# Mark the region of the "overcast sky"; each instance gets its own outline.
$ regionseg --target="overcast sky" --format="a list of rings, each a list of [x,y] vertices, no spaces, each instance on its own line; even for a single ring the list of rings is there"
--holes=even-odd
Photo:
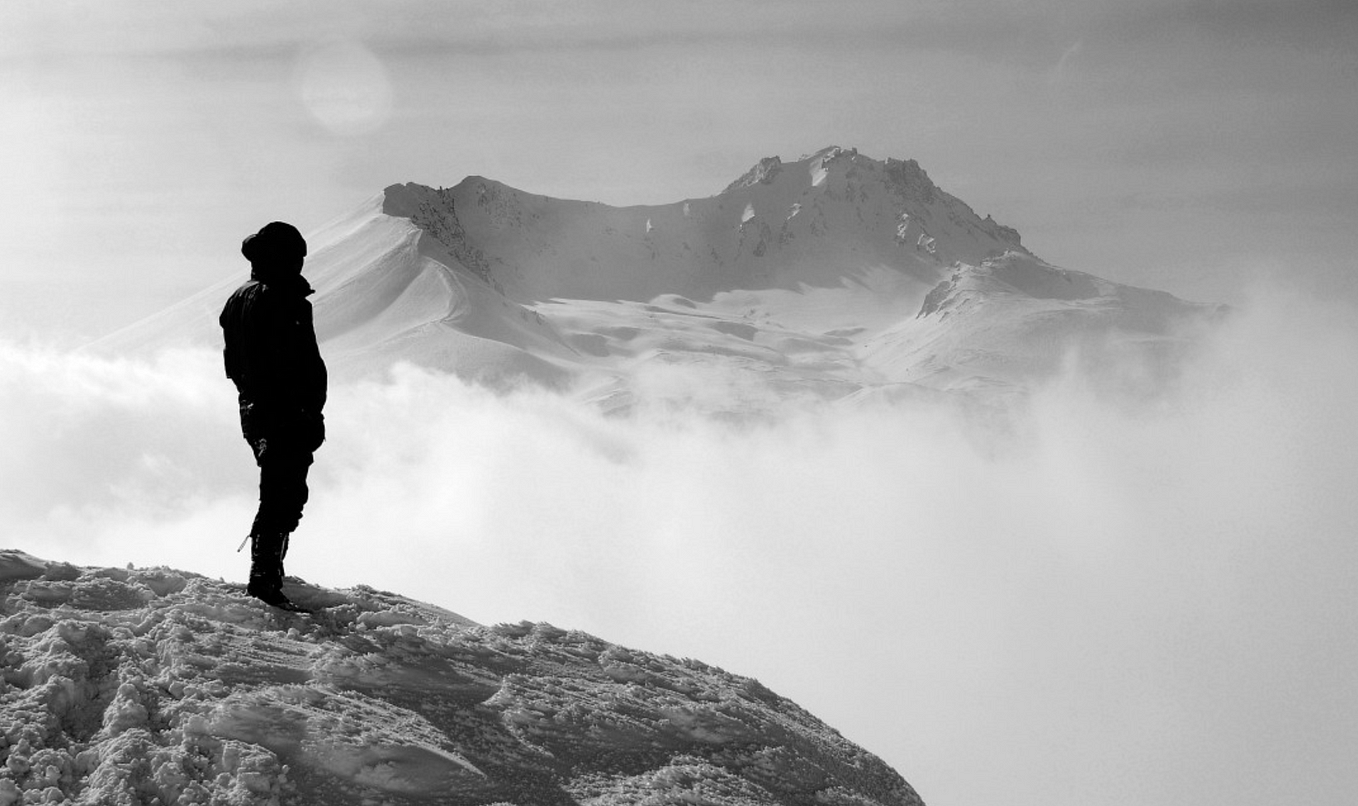
[[[1352,262],[1358,238],[1358,6],[1346,0],[1056,0],[975,2],[698,0],[694,2],[100,3],[9,2],[0,13],[0,133],[2,334],[71,342],[138,319],[240,267],[235,250],[240,238],[271,218],[316,227],[396,181],[449,185],[476,173],[537,193],[624,205],[713,195],[763,156],[797,157],[833,143],[873,156],[917,159],[940,186],[1022,232],[1027,246],[1054,263],[1203,300],[1235,301],[1250,278],[1269,273],[1358,298]]]

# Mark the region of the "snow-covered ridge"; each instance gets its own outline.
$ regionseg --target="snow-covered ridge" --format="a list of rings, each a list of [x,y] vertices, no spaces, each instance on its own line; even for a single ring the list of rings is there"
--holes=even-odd
[[[394,184],[360,210],[309,236],[313,251],[307,262],[323,353],[341,377],[382,371],[404,360],[498,387],[528,380],[561,389],[583,386],[612,410],[633,405],[632,380],[644,365],[665,362],[751,378],[751,386],[821,401],[857,398],[905,383],[945,390],[1026,388],[1050,375],[1069,351],[1120,338],[1134,349],[1172,355],[1205,310],[1157,292],[1133,289],[1046,264],[1023,247],[1019,235],[939,188],[914,160],[879,160],[833,145],[792,163],[768,156],[717,196],[628,208],[536,195],[475,175],[450,188]],[[201,343],[219,344],[216,313],[242,275],[122,334],[123,343],[150,350],[196,332]]]
[[[898,272],[921,296],[943,278],[954,261],[976,263],[1020,246],[1015,232],[973,214],[967,206],[938,190],[913,161],[876,161],[848,148],[828,147],[793,164],[768,156],[718,196],[659,205],[623,207],[535,195],[474,174],[450,189],[410,183],[391,185],[374,199],[307,237],[312,248],[306,271],[318,293],[313,299],[323,340],[343,338],[345,351],[364,350],[363,362],[382,362],[370,349],[391,339],[424,352],[452,355],[432,337],[457,339],[454,331],[509,344],[514,350],[553,341],[553,333],[521,308],[556,299],[646,301],[667,293],[702,301],[732,291],[834,287],[882,267]],[[168,343],[219,341],[215,319],[223,299],[246,275],[240,272],[178,306],[103,340],[103,349],[141,351]],[[490,320],[509,315],[508,329]],[[812,165],[825,179],[813,183]]]
[[[771,156],[761,160],[745,174],[727,186],[723,193],[728,193],[732,191],[753,186],[757,184],[770,184],[782,169],[782,162],[779,156]]]
[[[321,804],[397,802],[631,804],[645,801],[769,804],[920,804],[917,794],[894,771],[785,698],[746,678],[694,661],[627,649],[583,633],[532,623],[483,627],[450,612],[372,589],[326,590],[290,579],[287,592],[297,602],[326,609],[310,617],[281,613],[245,596],[240,586],[168,569],[83,568],[0,549],[0,803]]]
[[[434,189],[411,183],[388,187],[382,212],[409,219],[460,266],[519,302],[539,302],[556,298],[645,300],[666,292],[702,299],[724,291],[810,285],[832,286],[866,268],[889,265],[932,287],[955,260],[974,263],[1022,246],[1016,231],[977,216],[968,206],[937,188],[914,160],[876,160],[833,145],[790,164],[775,156],[763,158],[715,197],[664,204],[619,208],[597,203],[537,196],[476,175],[449,189]]]

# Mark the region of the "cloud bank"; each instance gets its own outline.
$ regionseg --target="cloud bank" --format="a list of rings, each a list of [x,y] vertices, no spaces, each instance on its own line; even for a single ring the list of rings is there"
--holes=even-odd
[[[975,803],[1044,804],[1344,803],[1357,783],[1358,707],[1350,693],[1358,668],[1355,522],[1358,518],[1358,318],[1350,307],[1268,293],[1241,309],[1172,385],[1151,396],[1122,397],[1071,372],[1003,415],[1000,429],[938,404],[788,405],[773,416],[738,425],[681,408],[645,407],[629,418],[609,418],[565,396],[533,391],[502,395],[405,367],[380,382],[334,388],[327,415],[331,438],[317,456],[310,504],[289,558],[289,571],[325,585],[367,584],[433,602],[483,622],[543,620],[649,650],[693,657],[762,679],[897,767],[932,806]],[[255,471],[235,421],[234,395],[214,353],[178,352],[140,363],[0,344],[0,515],[11,547],[78,564],[162,564],[243,581],[248,558],[234,552],[253,516]],[[723,379],[689,379],[711,393]],[[655,383],[673,388],[675,367]]]

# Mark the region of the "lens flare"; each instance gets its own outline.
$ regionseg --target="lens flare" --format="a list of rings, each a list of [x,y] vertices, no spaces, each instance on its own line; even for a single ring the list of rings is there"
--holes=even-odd
[[[362,44],[349,40],[331,40],[308,49],[299,56],[296,69],[296,87],[302,104],[312,118],[329,133],[341,136],[356,136],[369,134],[381,128],[389,118],[392,110],[393,92],[387,71],[381,60]]]

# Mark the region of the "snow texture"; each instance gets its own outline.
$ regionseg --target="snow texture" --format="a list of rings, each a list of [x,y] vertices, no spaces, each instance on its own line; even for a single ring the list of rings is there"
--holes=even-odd
[[[755,681],[694,661],[627,649],[585,634],[538,623],[483,627],[445,610],[368,588],[328,591],[289,577],[286,590],[296,602],[323,609],[314,615],[283,614],[245,596],[240,587],[171,569],[85,568],[0,550],[0,806],[43,803],[116,804],[567,804],[819,804],[851,806],[921,803],[911,787],[894,771],[792,703]]]

